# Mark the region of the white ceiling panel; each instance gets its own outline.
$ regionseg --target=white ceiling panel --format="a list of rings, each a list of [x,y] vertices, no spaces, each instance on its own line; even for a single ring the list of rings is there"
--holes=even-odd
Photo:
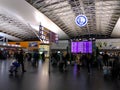
[[[0,0],[0,31],[5,33],[8,34],[14,35],[14,37],[19,38],[23,40],[27,39],[27,38],[31,39],[36,37],[33,31],[38,32],[39,28],[39,25],[41,22],[42,26],[43,26],[56,33],[59,35],[60,39],[64,39],[80,37],[89,36],[101,36],[109,38],[114,37],[120,37],[120,35],[117,33],[113,33],[120,28],[116,27],[117,24],[116,24],[120,16],[120,0],[25,0]],[[88,22],[86,26],[82,27],[77,26],[75,23],[75,19],[77,15],[82,14],[83,14],[87,16],[88,20]]]
[[[0,36],[2,36],[10,40],[18,41],[22,41],[23,40],[15,37],[2,32],[0,32]]]
[[[34,0],[31,1],[35,4],[32,4],[32,5],[39,10],[44,13],[59,26],[60,26],[60,28],[70,36],[70,38],[89,34],[90,37],[90,34],[94,34],[95,36],[104,35],[106,37],[107,34],[108,38],[110,37],[111,33],[112,32],[115,25],[120,14],[120,1],[118,0]],[[75,21],[74,21],[76,16],[80,14],[85,14],[88,18],[88,24],[86,26],[82,27],[78,27],[75,23]],[[72,34],[74,33],[75,35]],[[28,1],[29,3],[29,0]]]
[[[32,38],[37,36],[31,36],[36,34],[32,34],[35,33],[31,31],[35,30],[38,31],[39,29],[40,22],[44,27],[45,27],[54,32],[58,34],[60,38],[68,38],[67,34],[64,33],[64,31],[62,31],[59,27],[43,14],[28,3],[24,0],[10,0],[12,1],[6,0],[0,0],[0,14],[4,15],[2,16],[0,16],[0,19],[3,21],[0,21],[1,27],[0,26],[1,31],[5,32],[4,31],[3,29],[10,31],[16,32],[20,34],[24,34],[22,35],[26,37],[22,40],[29,38],[30,37]],[[2,24],[3,22],[4,24],[4,25]]]
[[[111,35],[113,37],[120,37],[120,18],[119,18],[115,26]]]

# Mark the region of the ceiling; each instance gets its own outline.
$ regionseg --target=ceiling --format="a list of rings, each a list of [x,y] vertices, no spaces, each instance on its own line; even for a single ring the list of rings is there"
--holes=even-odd
[[[118,33],[120,29],[120,0],[25,0],[11,0],[11,2],[8,0],[0,0],[0,36],[5,36],[9,39],[14,41],[27,40],[37,40],[38,38],[37,34],[39,29],[39,25],[40,23],[45,27],[54,32],[58,34],[60,39],[65,39],[82,37],[86,37],[105,38],[110,38],[114,37],[116,38],[120,38],[120,33]],[[77,15],[82,14],[87,16],[88,20],[88,22],[86,26],[82,27],[77,26],[75,23],[75,19]]]
[[[32,28],[29,27],[23,22],[19,20],[15,17],[11,15],[9,15],[11,14],[5,11],[7,10],[1,9],[0,10],[0,36],[6,37],[11,40],[16,40],[14,41],[19,40],[17,41],[22,40],[24,40],[26,37],[28,40],[30,36],[31,37],[33,38],[30,38],[31,39],[36,37],[33,36],[35,36],[33,32],[32,33],[30,29]]]
[[[59,26],[70,38],[91,36],[89,37],[93,36],[99,38],[111,38],[111,35],[116,24],[120,16],[120,0],[25,0],[27,1],[37,9],[47,16],[49,18]],[[83,14],[87,16],[88,20],[88,24],[86,26],[82,27],[77,26],[75,23],[75,17],[80,14]],[[116,34],[112,36],[113,38],[114,36],[115,38]],[[118,36],[119,37],[120,37],[120,33]]]
[[[10,0],[12,1],[6,0],[0,0],[0,36],[3,36],[9,39],[9,40],[18,41],[35,40],[39,40],[38,37],[39,37],[38,34],[40,22],[42,26],[48,29],[53,32],[58,34],[61,39],[69,38],[68,37],[66,33],[65,35],[65,32],[61,30],[58,26],[43,14],[27,2],[24,0]]]

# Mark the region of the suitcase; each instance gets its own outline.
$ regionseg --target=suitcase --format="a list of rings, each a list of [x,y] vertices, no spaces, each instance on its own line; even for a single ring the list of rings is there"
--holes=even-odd
[[[103,72],[104,78],[110,77],[111,75],[111,67],[109,66],[103,66]]]
[[[19,62],[15,60],[11,63],[9,71],[11,75],[12,74],[13,74],[14,71],[16,73],[17,72],[17,68],[21,65],[18,63]]]

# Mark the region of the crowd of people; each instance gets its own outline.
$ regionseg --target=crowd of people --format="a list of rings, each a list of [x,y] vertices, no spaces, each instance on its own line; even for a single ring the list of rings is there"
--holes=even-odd
[[[103,70],[103,67],[111,67],[111,75],[113,78],[117,78],[120,77],[120,53],[110,53],[106,52],[100,53],[97,55],[93,53],[81,54],[83,53],[71,54],[72,55],[68,54],[70,53],[64,52],[59,53],[55,52],[56,53],[52,53],[51,57],[52,65],[54,66],[58,66],[60,70],[64,71],[67,70],[67,65],[69,61],[72,64],[76,64],[77,68],[77,72],[78,70],[79,72],[81,67],[86,67],[88,72],[89,75],[94,67],[95,68],[99,70]]]
[[[66,51],[62,51],[64,52],[52,52],[50,56],[51,56],[51,62],[52,66],[56,66],[58,67],[60,71],[65,71],[69,68],[67,68],[69,63],[69,65],[76,65],[77,67],[77,71],[80,72],[81,67],[86,67],[89,75],[90,73],[91,75],[93,68],[98,68],[96,69],[101,70],[106,69],[102,67],[112,67],[110,68],[111,70],[111,76],[114,78],[120,78],[120,52],[114,52],[112,53],[104,52],[96,54],[94,53],[85,53],[87,54],[79,53],[71,53],[71,54]],[[13,53],[15,54],[11,56],[14,58],[15,58],[16,62],[17,60],[19,64],[20,64],[22,72],[26,72],[26,70],[24,66],[24,61],[26,61],[26,60],[31,63],[32,66],[37,67],[38,67],[39,63],[40,54],[39,54],[38,50],[36,50],[31,53],[26,53],[22,50],[17,50],[17,51]],[[45,59],[45,54],[44,51],[41,55],[42,58],[41,58],[44,63]]]
[[[59,66],[59,69],[60,71],[67,70],[67,66],[69,58],[70,58],[68,53],[66,52],[60,53],[54,52],[56,53],[52,53],[51,56],[51,62],[53,66],[54,66]],[[59,64],[60,65],[58,65],[58,64]]]
[[[20,66],[21,68],[21,70],[23,73],[26,72],[25,65],[23,64],[26,64],[25,61],[29,61],[27,62],[32,63],[30,64],[34,67],[38,67],[39,63],[40,55],[38,51],[38,50],[33,51],[32,53],[28,53],[27,51],[27,53],[22,50],[17,50],[19,51],[14,52],[14,55],[12,59],[14,59],[14,62],[12,62],[13,64],[11,65],[15,67],[14,71],[13,72],[13,69],[13,68],[11,68],[12,70],[9,70],[11,73],[12,75],[13,73],[14,72],[16,73],[14,74],[16,74],[18,66]],[[45,59],[45,56],[44,51],[41,56],[41,59],[44,63]],[[19,64],[20,65],[18,65],[18,64]]]

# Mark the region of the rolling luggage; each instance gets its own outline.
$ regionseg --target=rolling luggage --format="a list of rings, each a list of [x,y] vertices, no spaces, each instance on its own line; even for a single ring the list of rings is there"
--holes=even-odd
[[[111,76],[111,67],[109,66],[103,66],[103,72],[104,78],[107,78]]]
[[[12,74],[17,72],[17,69],[20,65],[18,61],[15,60],[11,63],[9,71],[11,75]]]

